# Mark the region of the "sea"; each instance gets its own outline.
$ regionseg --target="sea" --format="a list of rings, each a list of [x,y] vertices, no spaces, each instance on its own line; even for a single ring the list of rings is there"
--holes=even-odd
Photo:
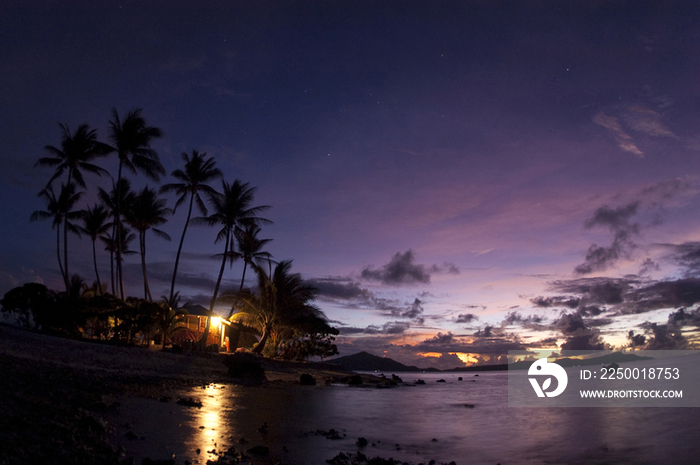
[[[339,454],[361,454],[415,464],[491,464],[700,464],[700,408],[637,407],[567,408],[523,408],[508,406],[508,376],[506,372],[480,372],[394,373],[403,380],[400,386],[388,389],[339,385],[323,386],[279,386],[250,387],[212,384],[181,391],[180,396],[200,401],[201,408],[153,399],[126,398],[112,422],[115,439],[138,464],[147,457],[153,460],[173,460],[177,464],[215,463],[222,453],[231,447],[243,452],[255,446],[266,446],[270,453],[261,456],[248,453],[250,463],[311,464],[322,465]],[[414,384],[420,378],[425,384]]]

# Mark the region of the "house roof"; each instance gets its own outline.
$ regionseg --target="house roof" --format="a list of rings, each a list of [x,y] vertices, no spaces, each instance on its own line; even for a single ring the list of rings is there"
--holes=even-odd
[[[189,304],[180,308],[188,312],[187,313],[191,315],[206,316],[210,316],[213,314],[208,309],[201,305],[197,304]]]

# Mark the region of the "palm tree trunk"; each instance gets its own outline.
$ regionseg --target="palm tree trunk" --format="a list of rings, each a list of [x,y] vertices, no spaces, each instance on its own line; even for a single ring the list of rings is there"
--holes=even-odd
[[[230,241],[231,231],[228,231],[226,237],[224,252],[221,266],[220,270],[215,287],[212,299],[211,299],[209,311],[210,315],[207,319],[204,332],[201,338],[198,343],[200,350],[205,348],[208,337],[210,331],[210,327],[211,315],[213,312],[214,307],[225,267],[229,245]]]
[[[241,283],[239,287],[239,292],[241,292],[243,288],[246,271],[247,265],[247,261],[244,261],[244,266],[242,274]]]
[[[121,298],[123,301],[125,297],[125,293],[122,269],[122,249],[121,235],[122,235],[120,206],[121,200],[121,192],[117,191],[120,189],[120,182],[122,174],[122,163],[120,158],[117,182],[115,189],[115,216],[117,235],[116,251],[117,261],[117,277]]]
[[[61,258],[60,245],[60,226],[57,226],[56,231],[57,229],[57,256],[59,268],[63,279],[65,284],[67,285],[66,276],[63,266]]]
[[[96,256],[96,238],[93,238],[92,242],[93,250],[93,260],[94,268],[96,275],[97,283],[100,295],[102,293],[101,286],[100,278],[97,265]]]
[[[144,299],[152,301],[152,298],[148,284],[147,277],[145,255],[146,251],[145,242],[145,231],[139,231],[139,242],[140,246],[142,271],[144,284]]]
[[[186,233],[191,216],[193,206],[194,192],[191,195],[187,218],[184,226],[183,231],[177,252],[171,284],[171,286],[168,304],[171,306],[174,295],[174,289],[181,252],[183,245]]]
[[[67,227],[68,219],[66,218],[64,222],[64,267],[65,272],[64,277],[67,293],[70,289],[70,283],[68,263],[67,238]]]
[[[261,353],[269,337],[270,332],[266,324],[263,329],[263,333],[260,340],[258,342],[252,350],[253,353]]]

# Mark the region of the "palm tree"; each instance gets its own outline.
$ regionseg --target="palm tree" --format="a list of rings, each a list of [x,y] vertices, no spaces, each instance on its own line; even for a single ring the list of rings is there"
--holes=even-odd
[[[91,129],[89,125],[85,124],[80,125],[73,135],[66,124],[58,123],[62,130],[61,149],[47,144],[44,149],[54,156],[40,158],[35,165],[56,167],[53,175],[48,182],[49,185],[64,172],[68,171],[68,185],[74,181],[79,186],[85,189],[86,185],[81,170],[99,175],[109,173],[104,169],[91,163],[95,158],[105,156],[112,151],[111,147],[97,140],[97,134],[95,129]]]
[[[108,210],[112,219],[111,225],[112,229],[111,237],[104,242],[108,245],[106,249],[110,252],[110,263],[112,282],[112,295],[118,296],[117,287],[121,293],[121,298],[125,299],[123,281],[121,278],[121,268],[120,264],[124,251],[119,244],[126,244],[125,240],[121,237],[121,233],[124,229],[121,220],[123,215],[118,212],[119,207],[123,211],[129,209],[134,198],[134,194],[131,190],[131,182],[127,179],[121,179],[113,183],[112,190],[108,192],[101,188],[98,190],[98,197]],[[117,272],[115,277],[114,268],[115,261],[117,264]]]
[[[59,267],[64,284],[68,288],[68,284],[66,277],[61,258],[60,241],[60,227],[64,220],[65,212],[54,192],[52,186],[47,186],[37,195],[41,198],[44,199],[47,205],[46,210],[38,210],[33,212],[30,218],[30,221],[36,221],[42,219],[53,219],[52,229],[56,229],[56,236],[57,258]]]
[[[104,169],[92,163],[94,159],[108,154],[112,149],[108,145],[98,141],[96,130],[85,124],[81,124],[72,135],[68,125],[59,123],[62,133],[60,148],[48,145],[43,148],[53,156],[40,158],[34,166],[46,166],[55,167],[54,173],[47,184],[49,185],[67,170],[68,178],[65,186],[71,186],[74,182],[80,187],[85,188],[86,184],[82,172],[84,171],[99,175],[108,172]],[[67,247],[64,247],[65,258],[64,263],[66,267],[64,279],[67,287],[69,284],[69,278],[67,254]],[[68,221],[64,221],[64,239],[67,244],[68,229],[72,226]]]
[[[255,188],[236,179],[232,185],[222,180],[222,193],[208,194],[210,205],[213,211],[212,215],[192,219],[196,223],[212,226],[221,225],[221,229],[217,235],[215,242],[224,241],[224,250],[220,269],[209,308],[211,315],[213,311],[227,259],[231,260],[235,258],[231,251],[231,243],[234,238],[234,230],[241,229],[250,224],[271,223],[270,220],[258,217],[258,214],[270,208],[268,205],[253,207],[251,205],[254,199]],[[208,318],[204,333],[200,342],[200,346],[205,345],[208,336],[210,318]]]
[[[152,298],[148,284],[146,269],[146,232],[150,229],[158,236],[171,241],[171,236],[155,227],[167,223],[166,216],[172,213],[172,209],[165,207],[166,201],[162,199],[158,199],[156,191],[146,187],[135,195],[130,207],[125,213],[125,221],[139,232],[139,244],[140,250],[142,271],[144,284],[144,298],[152,302]]]
[[[48,186],[39,192],[38,196],[46,201],[47,205],[47,210],[37,210],[30,216],[30,221],[35,221],[41,219],[53,219],[52,228],[57,228],[57,253],[59,266],[67,291],[70,287],[70,282],[68,270],[68,257],[67,232],[72,232],[79,235],[79,230],[69,220],[79,218],[80,212],[73,211],[73,208],[84,192],[75,193],[75,184],[71,184],[65,185],[61,184],[61,190],[57,198],[52,187]],[[64,255],[63,262],[61,262],[60,245],[60,227],[63,223],[64,235]]]
[[[119,159],[119,164],[117,180],[117,187],[119,187],[122,176],[123,167],[136,174],[140,171],[148,177],[157,181],[165,171],[155,150],[150,147],[150,143],[155,139],[161,138],[163,134],[161,129],[147,125],[145,120],[141,115],[141,109],[136,109],[129,112],[123,122],[119,117],[117,110],[112,108],[113,118],[109,123],[110,127],[110,139]],[[124,287],[122,269],[122,251],[120,247],[121,241],[117,236],[117,271],[121,297],[124,298]],[[121,206],[117,195],[115,222],[121,224]],[[115,232],[120,233],[121,228],[117,227]]]
[[[272,256],[269,252],[262,251],[262,248],[273,239],[261,239],[257,237],[262,228],[255,224],[250,224],[241,229],[236,229],[235,234],[238,245],[238,255],[243,259],[244,265],[239,291],[242,291],[246,273],[247,265],[251,265],[255,262],[259,264],[265,260],[270,261]]]
[[[241,323],[253,324],[261,331],[261,338],[253,349],[254,353],[261,353],[271,335],[282,327],[289,327],[300,326],[307,322],[321,320],[325,321],[325,317],[320,309],[310,303],[316,297],[318,290],[313,286],[305,283],[299,273],[291,273],[291,260],[282,261],[275,267],[272,277],[268,277],[262,267],[256,264],[251,265],[258,275],[258,294],[254,294],[250,289],[245,289],[233,295],[234,304],[240,306],[240,311],[234,314],[234,318]]]
[[[115,263],[117,250],[121,250],[121,256],[130,255],[137,253],[130,250],[129,246],[136,237],[129,229],[121,225],[121,231],[118,235],[114,227],[111,234],[105,234],[100,236],[100,240],[104,243],[106,251],[110,252],[110,267],[111,277],[112,295],[117,296],[116,291],[117,286],[116,282],[118,277],[115,274]],[[116,243],[118,238],[121,240],[121,244]]]
[[[112,224],[106,223],[109,216],[109,212],[104,205],[95,204],[93,208],[88,207],[86,210],[83,210],[81,218],[83,222],[83,226],[79,227],[81,231],[91,238],[92,242],[94,271],[95,269],[97,284],[97,289],[101,290],[102,287],[98,270],[96,256],[96,242],[99,236],[106,234]]]
[[[163,193],[173,191],[179,195],[172,213],[189,198],[189,204],[187,216],[177,251],[169,297],[166,301],[170,303],[173,299],[175,284],[180,257],[187,229],[190,221],[194,203],[196,202],[198,209],[203,215],[207,215],[208,211],[199,193],[215,194],[215,190],[206,183],[222,176],[221,171],[215,167],[215,160],[210,157],[205,158],[207,153],[200,154],[193,149],[191,159],[185,151],[181,155],[185,163],[184,171],[179,169],[172,172],[171,176],[181,182],[167,184],[161,187],[160,192]]]

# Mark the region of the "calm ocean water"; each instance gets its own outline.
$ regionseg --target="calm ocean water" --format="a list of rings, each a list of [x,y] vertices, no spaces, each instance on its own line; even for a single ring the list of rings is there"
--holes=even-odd
[[[258,444],[270,446],[270,456],[259,463],[322,464],[340,452],[353,453],[359,450],[369,457],[395,458],[415,464],[434,460],[438,463],[481,464],[700,464],[700,408],[521,408],[507,407],[507,373],[397,373],[407,384],[423,378],[425,385],[390,389],[354,388],[342,386],[308,387],[271,386],[258,388],[212,385],[183,392],[183,396],[195,397],[204,403],[201,409],[144,399],[132,399],[122,405],[115,436],[139,464],[145,456],[155,459],[175,457],[177,463],[203,463],[232,446],[241,451]],[[314,431],[338,430],[340,439],[328,439]],[[123,439],[127,430],[143,438],[135,440]],[[367,438],[368,445],[362,449],[355,444],[359,437]],[[246,444],[239,444],[240,438],[245,438]]]

